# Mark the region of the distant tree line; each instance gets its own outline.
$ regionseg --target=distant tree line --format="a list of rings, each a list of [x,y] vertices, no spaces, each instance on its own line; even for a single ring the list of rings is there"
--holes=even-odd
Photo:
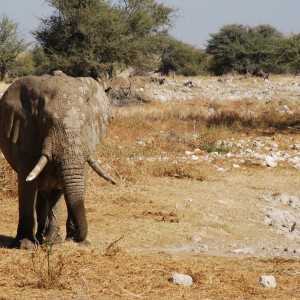
[[[12,76],[19,76],[31,74],[41,75],[59,69],[70,75],[99,77],[102,73],[112,77],[119,71],[132,66],[138,74],[150,71],[158,71],[164,74],[175,73],[179,75],[190,76],[209,74],[221,75],[233,71],[241,73],[246,69],[251,71],[260,70],[273,73],[300,73],[300,34],[284,35],[275,28],[269,25],[261,25],[252,27],[240,24],[229,24],[222,27],[218,33],[211,34],[204,50],[182,42],[170,36],[169,31],[176,13],[176,9],[158,3],[154,0],[120,0],[114,4],[107,0],[45,0],[55,10],[50,17],[40,19],[40,26],[32,33],[37,42],[35,46],[30,48],[18,31],[18,25],[4,15],[0,19],[0,75],[2,80],[7,72]]]
[[[261,69],[266,72],[277,73],[286,73],[293,72],[298,73],[300,66],[300,34],[293,34],[289,38],[270,25],[261,25],[253,27],[237,24],[230,24],[222,27],[218,33],[210,35],[206,49],[206,53],[211,55],[211,62],[210,69],[214,74],[219,75],[233,71],[242,72],[246,68],[254,71]]]

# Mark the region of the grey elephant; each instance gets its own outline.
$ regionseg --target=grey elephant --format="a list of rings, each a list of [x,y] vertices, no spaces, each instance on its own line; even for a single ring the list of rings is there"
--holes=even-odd
[[[108,97],[98,83],[91,78],[76,78],[65,76],[29,76],[18,79],[9,87],[0,100],[0,147],[10,166],[17,172],[18,182],[19,220],[17,234],[10,246],[27,249],[44,240],[53,243],[61,241],[59,226],[59,201],[64,193],[68,214],[66,228],[67,238],[86,245],[88,229],[84,203],[86,178],[86,167],[87,163],[101,176],[108,181],[115,184],[114,180],[105,172],[93,157],[93,153],[106,131],[110,116],[110,105]],[[37,228],[34,214],[36,208]]]

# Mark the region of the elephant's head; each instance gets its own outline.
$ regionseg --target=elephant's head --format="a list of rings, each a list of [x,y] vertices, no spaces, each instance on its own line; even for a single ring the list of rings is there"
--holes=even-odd
[[[93,159],[92,155],[105,131],[110,117],[110,103],[105,93],[96,81],[91,78],[74,78],[66,76],[44,76],[40,77],[28,76],[17,80],[6,92],[3,96],[6,107],[4,115],[6,127],[6,137],[19,146],[22,152],[39,158],[38,163],[28,175],[27,181],[38,179],[40,173],[47,164],[51,164],[62,185],[69,213],[74,222],[75,234],[74,239],[79,242],[85,240],[87,233],[87,226],[84,205],[84,168],[87,161],[100,176],[111,182],[116,183],[101,168],[99,164]]]

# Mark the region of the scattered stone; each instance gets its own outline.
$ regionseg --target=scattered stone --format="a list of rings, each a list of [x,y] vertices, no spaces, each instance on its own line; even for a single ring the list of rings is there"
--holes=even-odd
[[[199,157],[193,154],[192,156],[191,154],[191,160],[195,161],[199,160]]]
[[[232,168],[237,169],[241,168],[240,167],[238,164],[234,164],[233,163]]]
[[[227,205],[227,202],[223,200],[219,200],[217,201],[219,204],[226,205]]]
[[[231,141],[221,140],[219,141],[215,144],[219,147],[222,146],[230,148],[234,145],[233,144]]]
[[[259,141],[255,140],[254,142],[253,140],[252,146],[256,148],[260,148],[264,146],[264,144]]]
[[[277,210],[268,214],[267,217],[266,223],[270,226],[272,226],[276,228],[281,232],[288,235],[289,234],[299,237],[300,237],[300,227],[297,222],[298,220],[297,216],[296,216],[291,212],[289,211]]]
[[[143,147],[147,146],[146,145],[145,142],[144,142],[140,140],[136,142],[137,144]]]
[[[271,275],[272,276],[260,276],[259,281],[259,283],[263,286],[267,288],[276,288],[276,282],[275,277]]]
[[[192,242],[196,243],[200,243],[202,240],[203,239],[199,236],[193,236],[191,239]]]
[[[202,245],[198,245],[194,247],[194,252],[199,253],[207,253],[209,249],[207,245],[203,244]]]
[[[270,146],[273,148],[277,148],[280,146],[276,143],[272,142],[271,144],[270,142]]]
[[[193,155],[195,153],[191,151],[185,151],[185,154],[188,155]]]
[[[188,81],[183,84],[186,88],[187,87],[191,88],[195,86],[193,82],[194,81]]]
[[[272,156],[268,156],[265,158],[265,162],[266,166],[270,167],[272,168],[277,167],[278,164],[277,163],[273,157]]]
[[[236,254],[253,254],[256,252],[252,249],[247,247],[248,248],[242,248],[234,249],[232,252]]]
[[[215,113],[215,109],[213,108],[209,108],[208,113],[209,115],[213,115]]]
[[[173,283],[176,284],[189,287],[192,286],[193,282],[193,280],[191,276],[183,274],[177,273],[173,273],[168,279],[168,281]]]

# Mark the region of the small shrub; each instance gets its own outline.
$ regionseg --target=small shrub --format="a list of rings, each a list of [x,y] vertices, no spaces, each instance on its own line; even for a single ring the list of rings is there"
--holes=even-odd
[[[54,250],[51,244],[46,243],[39,247],[36,247],[35,251],[31,254],[32,268],[32,272],[36,275],[37,283],[37,287],[41,288],[60,287],[62,284],[61,280],[62,274],[63,269],[65,268],[66,262],[62,254],[54,255]]]

